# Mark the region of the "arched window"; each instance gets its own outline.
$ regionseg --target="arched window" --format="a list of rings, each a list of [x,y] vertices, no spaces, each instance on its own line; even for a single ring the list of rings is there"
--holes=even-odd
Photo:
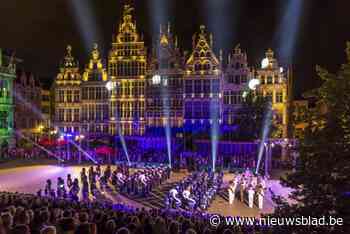
[[[211,67],[209,63],[206,63],[201,66],[203,66],[203,70],[208,71],[209,71]]]
[[[238,69],[240,68],[240,63],[238,61],[235,65],[235,68]]]
[[[201,68],[200,64],[195,64],[194,67],[195,71],[200,71],[201,69]]]

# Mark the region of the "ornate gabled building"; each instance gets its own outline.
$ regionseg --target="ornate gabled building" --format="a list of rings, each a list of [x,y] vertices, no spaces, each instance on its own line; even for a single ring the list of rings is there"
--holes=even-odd
[[[223,96],[223,124],[229,126],[233,126],[239,124],[239,115],[238,117],[239,110],[242,106],[243,96],[243,92],[247,89],[248,83],[252,76],[252,73],[248,65],[247,57],[246,53],[242,52],[240,45],[237,45],[232,53],[229,54],[228,59],[228,63],[225,72],[223,84],[222,88]]]
[[[214,121],[220,121],[221,111],[221,100],[222,96],[221,92],[222,70],[222,61],[217,58],[213,51],[213,40],[212,35],[209,36],[205,31],[205,26],[200,26],[200,33],[193,35],[193,50],[185,65],[184,86],[184,124],[186,129],[195,129],[196,131],[210,128]]]
[[[261,68],[257,69],[255,75],[260,81],[258,92],[264,96],[269,98],[272,102],[273,116],[273,120],[278,129],[275,133],[275,137],[288,137],[288,115],[290,102],[289,98],[290,94],[289,85],[290,80],[289,73],[290,71],[280,67],[277,60],[274,56],[274,52],[269,48],[266,53],[266,57],[262,60],[261,64]]]
[[[254,78],[259,78],[261,84],[255,91],[271,98],[274,114],[274,120],[281,129],[279,137],[288,137],[288,116],[290,88],[289,78],[290,74],[288,70],[283,71],[279,66],[271,49],[267,52],[261,68],[254,71],[248,67],[247,54],[238,46],[228,55],[228,63],[224,71],[222,52],[218,58],[213,51],[213,37],[207,33],[204,26],[200,26],[200,32],[193,36],[192,52],[188,55],[181,52],[176,38],[168,27],[161,27],[160,32],[155,41],[149,56],[142,37],[138,31],[132,14],[133,10],[129,5],[125,5],[121,21],[116,31],[108,56],[107,71],[104,65],[103,61],[96,45],[92,50],[90,59],[83,73],[79,72],[79,63],[73,58],[70,45],[55,81],[55,126],[62,132],[70,132],[81,133],[87,136],[112,135],[139,136],[157,133],[164,133],[164,127],[169,127],[173,129],[172,133],[177,133],[175,129],[185,133],[192,132],[200,132],[218,136],[228,130],[232,132],[239,123],[243,98],[243,91],[248,88],[249,81]]]
[[[149,63],[149,68],[147,76],[146,89],[146,112],[147,128],[148,132],[153,132],[161,127],[160,132],[164,133],[163,126],[168,126],[171,128],[177,128],[182,127],[183,121],[183,68],[184,60],[177,43],[177,38],[172,34],[169,23],[168,28],[161,26],[159,35],[153,47],[153,51]]]
[[[0,151],[2,147],[13,144],[13,124],[14,112],[13,89],[13,83],[16,77],[16,70],[15,65],[10,62],[9,64],[5,64],[5,62],[3,58],[3,54],[0,48]]]
[[[80,116],[81,108],[80,99],[81,95],[80,90],[80,86],[82,81],[79,69],[79,64],[77,60],[72,56],[72,47],[68,45],[67,49],[66,54],[63,60],[60,65],[59,72],[55,80],[54,86],[55,90],[55,115],[54,126],[62,133],[70,133],[75,132],[77,133],[81,131]]]
[[[80,119],[82,126],[81,130],[83,134],[88,135],[93,135],[97,136],[103,134],[108,134],[109,125],[109,108],[108,104],[109,98],[108,91],[106,88],[106,84],[108,80],[108,76],[107,71],[103,62],[100,56],[97,43],[95,44],[91,53],[91,56],[83,74],[80,89],[81,87],[81,114]]]
[[[18,75],[14,83],[14,93],[15,91],[14,100],[15,107],[14,118],[14,128],[22,134],[33,139],[37,139],[42,134],[43,128],[42,123],[45,117],[41,111],[41,94],[42,88],[40,83],[35,79],[33,74],[27,74],[23,71],[18,73]]]
[[[112,44],[112,48],[109,53],[108,70],[110,80],[115,84],[110,96],[110,133],[114,135],[117,133],[117,128],[120,127],[121,133],[125,135],[144,135],[146,122],[145,117],[145,86],[147,62],[147,52],[142,37],[138,34],[135,21],[133,22],[132,14],[133,8],[126,4],[124,8],[122,22],[119,26],[117,35],[115,36]]]

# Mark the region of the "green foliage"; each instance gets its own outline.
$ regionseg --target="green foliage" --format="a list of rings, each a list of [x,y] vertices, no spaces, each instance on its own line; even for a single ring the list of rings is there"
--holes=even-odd
[[[315,217],[328,216],[344,218],[344,226],[303,226],[283,227],[276,229],[276,233],[290,229],[289,231],[295,233],[347,233],[350,223],[350,197],[346,194],[350,192],[350,59],[347,63],[343,65],[337,74],[332,74],[319,66],[316,68],[319,76],[323,82],[322,86],[313,92],[314,96],[319,100],[319,111],[309,113],[309,123],[299,147],[299,165],[296,171],[290,174],[283,180],[283,184],[294,189],[292,197],[297,203],[292,205],[288,204],[280,198],[276,198],[278,205],[275,212],[275,216],[286,217],[309,216]],[[347,53],[350,58],[350,44],[348,43]]]
[[[240,140],[255,140],[261,138],[262,131],[264,124],[264,120],[266,117],[267,111],[271,108],[271,104],[270,100],[266,97],[260,96],[262,95],[257,95],[253,92],[249,92],[245,97],[242,106],[239,111],[240,120],[239,124],[238,135]],[[276,127],[273,121],[270,128],[270,133],[268,137],[275,133]]]

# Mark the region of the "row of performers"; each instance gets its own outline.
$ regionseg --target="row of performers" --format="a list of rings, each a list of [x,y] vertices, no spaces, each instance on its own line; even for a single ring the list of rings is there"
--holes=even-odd
[[[217,193],[219,191],[223,181],[223,173],[194,172],[183,180],[178,185],[171,189],[166,197],[165,202],[166,207],[171,208],[181,208],[189,210],[200,210],[202,211],[207,209]]]
[[[267,188],[266,185],[266,179],[260,176],[256,176],[248,170],[243,173],[238,173],[234,174],[233,179],[229,183],[228,189],[229,199],[229,205],[233,204],[236,195],[239,191],[240,201],[244,203],[246,197],[248,197],[248,204],[249,208],[253,208],[255,202],[260,210],[263,210],[263,205],[265,192]]]
[[[165,181],[170,178],[171,170],[168,166],[160,166],[158,167],[149,167],[138,171],[133,174],[128,176],[120,171],[114,171],[111,182],[116,188],[116,189],[122,193],[125,193],[129,195],[148,196],[151,191],[156,187],[157,187]]]
[[[51,180],[47,180],[45,187],[45,195],[48,196],[62,198],[69,198],[73,200],[78,200],[80,191],[84,200],[89,198],[90,192],[95,198],[101,189],[102,193],[109,185],[109,183],[113,184],[118,190],[131,194],[146,195],[155,187],[170,177],[170,168],[165,166],[155,167],[150,167],[139,171],[132,175],[130,175],[128,166],[122,165],[124,166],[119,166],[112,172],[111,166],[107,166],[105,170],[102,173],[101,167],[97,166],[95,170],[91,165],[87,173],[84,167],[80,173],[81,187],[77,178],[73,180],[70,174],[67,175],[66,183],[68,188],[68,195],[67,193],[64,179],[60,177],[57,180],[57,190],[53,189]],[[97,181],[99,181],[100,189],[97,188]],[[41,189],[38,193],[41,193]]]

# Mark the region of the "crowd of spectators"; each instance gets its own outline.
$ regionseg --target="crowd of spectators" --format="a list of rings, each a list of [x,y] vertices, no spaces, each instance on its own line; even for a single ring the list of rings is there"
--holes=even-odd
[[[233,226],[229,227],[221,225],[215,228],[210,226],[209,216],[203,213],[185,212],[170,210],[156,210],[134,209],[124,205],[114,205],[106,203],[94,202],[82,202],[70,201],[62,199],[25,194],[0,192],[0,234],[109,234],[151,234],[149,233],[162,234],[166,233],[173,234],[217,234],[248,233],[252,234],[261,233],[268,233],[268,227],[260,226]]]

